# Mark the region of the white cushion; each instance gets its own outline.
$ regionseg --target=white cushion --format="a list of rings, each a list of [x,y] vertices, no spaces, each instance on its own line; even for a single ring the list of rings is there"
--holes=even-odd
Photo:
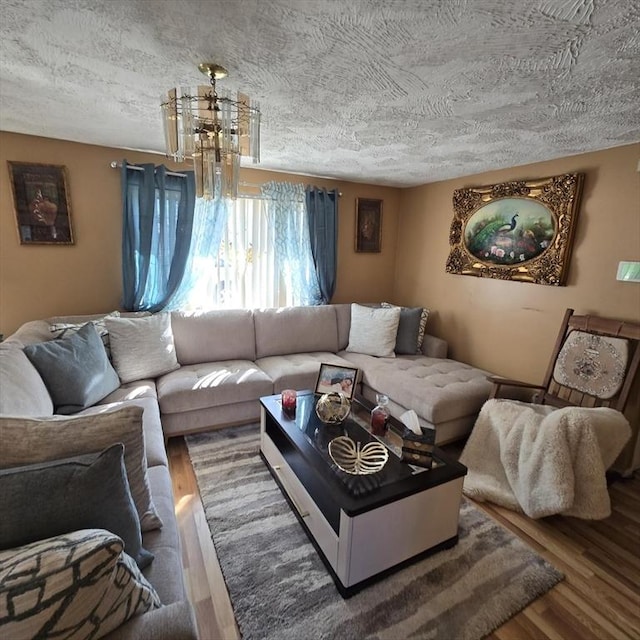
[[[123,542],[119,537],[103,529],[86,529],[36,542],[20,547],[0,552],[0,600],[4,605],[2,619],[2,637],[17,639],[41,637],[74,638],[102,638],[131,618],[161,606],[158,595],[130,557],[123,552]]]
[[[351,322],[348,345],[346,351],[381,357],[395,357],[394,351],[400,316],[400,308],[375,308],[351,304]]]
[[[105,317],[105,322],[110,338],[112,361],[122,383],[149,378],[154,378],[179,368],[176,354],[170,314],[165,312],[146,317],[126,318]]]

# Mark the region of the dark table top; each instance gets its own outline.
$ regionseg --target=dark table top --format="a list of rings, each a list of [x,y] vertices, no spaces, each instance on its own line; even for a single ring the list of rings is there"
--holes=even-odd
[[[284,438],[284,445],[280,449],[305,487],[317,502],[331,501],[350,516],[356,515],[466,475],[466,467],[446,455],[434,446],[432,469],[426,469],[405,463],[400,460],[402,440],[399,435],[405,427],[395,418],[390,419],[391,428],[384,438],[376,437],[370,433],[370,411],[374,406],[364,398],[354,398],[350,415],[339,425],[327,425],[320,420],[315,411],[315,405],[319,396],[310,391],[298,391],[296,415],[292,419],[283,412],[279,394],[261,398],[261,402]],[[346,435],[363,446],[369,442],[377,440],[389,448],[389,458],[381,472],[363,476],[352,475],[340,470],[329,456],[328,445],[331,440],[339,435]]]

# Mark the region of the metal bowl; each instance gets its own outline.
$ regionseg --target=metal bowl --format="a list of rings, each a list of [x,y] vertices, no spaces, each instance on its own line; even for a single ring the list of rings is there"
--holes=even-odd
[[[355,442],[350,438],[346,436],[340,436],[333,439],[328,446],[329,455],[338,467],[343,471],[352,475],[366,475],[376,473],[382,470],[388,459],[389,454],[387,448],[382,444],[378,442],[370,442],[362,447],[360,442]]]
[[[327,424],[337,424],[346,419],[350,412],[351,408],[351,404],[348,398],[343,394],[336,392],[330,392],[322,395],[318,400],[315,408],[318,418],[323,422]]]

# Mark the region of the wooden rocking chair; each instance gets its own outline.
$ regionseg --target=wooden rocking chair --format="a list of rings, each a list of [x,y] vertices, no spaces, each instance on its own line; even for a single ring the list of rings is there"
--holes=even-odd
[[[632,428],[632,437],[613,466],[627,476],[640,466],[640,453],[638,443],[640,427],[640,379],[637,374],[640,366],[640,324],[590,315],[575,315],[573,309],[567,309],[548,366],[543,383],[538,385],[492,376],[488,379],[494,384],[490,398],[508,397],[508,388],[519,391],[518,398],[525,389],[533,392],[532,402],[563,408],[569,406],[592,407],[608,407],[624,413]]]

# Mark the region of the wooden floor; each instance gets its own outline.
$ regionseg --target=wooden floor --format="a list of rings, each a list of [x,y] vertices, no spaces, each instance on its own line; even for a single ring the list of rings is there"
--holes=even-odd
[[[593,522],[557,516],[534,521],[522,515],[485,503],[477,503],[486,513],[522,539],[567,576],[563,581],[489,636],[493,640],[560,639],[598,639],[615,638],[640,640],[640,471],[633,478],[616,480],[610,487],[613,513],[607,520]],[[183,567],[191,601],[194,605],[201,640],[232,640],[240,637],[207,525],[186,446],[182,438],[170,439],[168,450],[177,513],[183,548]]]

